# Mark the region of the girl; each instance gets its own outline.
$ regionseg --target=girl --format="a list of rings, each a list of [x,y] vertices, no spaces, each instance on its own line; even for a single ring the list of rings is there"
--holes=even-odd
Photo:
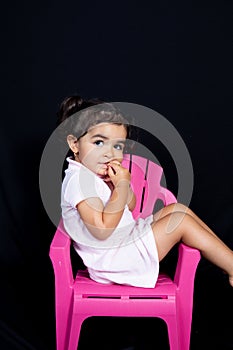
[[[128,170],[121,166],[126,140],[129,135],[130,128],[128,123],[119,111],[110,104],[98,104],[102,101],[85,101],[77,95],[64,99],[59,112],[59,119],[63,126],[70,126],[67,136],[67,141],[74,157],[66,158],[69,163],[62,186],[61,204],[64,227],[74,241],[74,246],[87,268],[92,279],[102,283],[116,283],[144,287],[155,287],[159,270],[159,263],[176,243],[180,241],[201,251],[202,255],[228,273],[231,286],[233,286],[233,251],[224,244],[211,230],[207,225],[203,222],[188,208],[181,204],[172,204],[145,219],[134,220],[132,213],[135,206],[135,196],[130,186],[130,174]],[[78,117],[74,113],[81,111]],[[85,107],[91,107],[82,111]]]

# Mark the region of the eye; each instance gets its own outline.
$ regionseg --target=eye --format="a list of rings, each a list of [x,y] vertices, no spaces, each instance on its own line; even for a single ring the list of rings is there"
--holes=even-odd
[[[100,147],[104,145],[104,141],[102,140],[97,140],[93,143],[97,146]]]
[[[116,150],[122,151],[124,147],[124,145],[122,144],[115,144],[114,147]]]

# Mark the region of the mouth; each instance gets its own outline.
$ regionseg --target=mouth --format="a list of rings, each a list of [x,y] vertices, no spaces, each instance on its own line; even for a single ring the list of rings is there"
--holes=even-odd
[[[106,162],[100,162],[98,163],[99,167],[100,170],[104,170],[107,171],[107,169],[111,166],[111,162],[119,165],[121,164],[119,161],[113,160],[114,161],[110,160]],[[114,167],[111,167],[113,170],[115,172],[113,168]]]
[[[105,169],[109,168],[108,167],[109,162],[107,163],[99,163],[100,168]]]

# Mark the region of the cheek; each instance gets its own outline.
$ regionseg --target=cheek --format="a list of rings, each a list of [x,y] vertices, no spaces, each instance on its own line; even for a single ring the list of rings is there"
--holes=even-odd
[[[95,171],[99,168],[98,163],[99,157],[100,159],[98,152],[99,154],[98,150],[94,149],[96,150],[89,151],[88,153],[83,154],[83,156],[81,160],[82,163],[91,170],[94,171]]]
[[[117,151],[115,154],[116,158],[120,161],[122,161],[124,156],[123,151]]]

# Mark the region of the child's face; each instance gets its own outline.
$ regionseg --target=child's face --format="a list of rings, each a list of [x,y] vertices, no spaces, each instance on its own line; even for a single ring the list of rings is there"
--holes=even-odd
[[[121,163],[123,158],[123,152],[125,144],[127,133],[125,127],[121,125],[106,123],[102,123],[93,127],[82,137],[77,141],[78,160],[89,169],[101,177],[106,176],[107,172],[107,164],[111,161],[113,161]]]

